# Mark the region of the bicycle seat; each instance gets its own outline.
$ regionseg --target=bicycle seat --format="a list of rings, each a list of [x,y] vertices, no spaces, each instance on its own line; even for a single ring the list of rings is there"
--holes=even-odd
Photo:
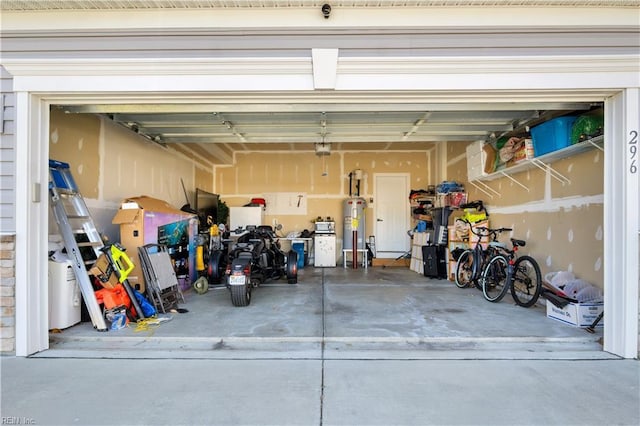
[[[524,247],[526,244],[527,243],[523,240],[522,240],[511,238],[511,241],[514,247]]]

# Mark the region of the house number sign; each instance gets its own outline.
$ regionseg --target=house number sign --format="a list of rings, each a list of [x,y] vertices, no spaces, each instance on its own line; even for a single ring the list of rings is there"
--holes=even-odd
[[[628,144],[629,146],[629,153],[631,162],[629,170],[631,174],[636,174],[638,171],[637,159],[638,155],[638,131],[633,130],[629,132],[631,137]]]

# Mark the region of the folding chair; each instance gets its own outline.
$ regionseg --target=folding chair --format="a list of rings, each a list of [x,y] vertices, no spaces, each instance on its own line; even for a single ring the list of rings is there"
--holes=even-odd
[[[173,268],[171,260],[166,248],[166,246],[157,244],[148,244],[138,248],[141,263],[146,283],[147,293],[157,311],[164,313],[172,309],[177,308],[178,303],[184,303],[184,298],[179,286],[176,274]]]

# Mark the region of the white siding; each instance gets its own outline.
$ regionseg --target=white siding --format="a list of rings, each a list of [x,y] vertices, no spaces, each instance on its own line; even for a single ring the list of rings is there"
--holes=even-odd
[[[12,78],[3,67],[0,67],[0,108],[2,108],[1,114],[0,141],[0,234],[11,234],[15,233],[15,98],[13,92],[13,82]]]

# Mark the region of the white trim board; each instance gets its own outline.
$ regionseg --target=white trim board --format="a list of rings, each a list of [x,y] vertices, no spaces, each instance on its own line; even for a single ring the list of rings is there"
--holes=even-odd
[[[40,61],[22,69],[17,61],[7,62],[7,70],[17,73],[14,81],[17,92],[16,113],[16,228],[16,354],[22,357],[48,348],[46,310],[48,296],[37,287],[46,279],[46,226],[48,218],[48,205],[44,202],[36,202],[32,192],[39,183],[40,200],[47,200],[48,110],[50,105],[68,100],[81,104],[93,104],[103,101],[122,103],[135,97],[139,102],[168,103],[174,102],[195,103],[214,99],[209,90],[216,90],[223,94],[235,91],[246,93],[243,102],[250,98],[271,102],[295,98],[305,102],[320,101],[327,104],[338,104],[357,99],[358,89],[365,88],[367,101],[384,100],[387,95],[399,104],[411,100],[464,103],[503,102],[520,99],[559,100],[587,99],[601,101],[609,95],[614,94],[607,102],[607,129],[605,151],[606,170],[605,191],[605,313],[605,351],[629,358],[638,357],[638,324],[638,176],[625,173],[629,166],[625,141],[630,131],[638,129],[639,106],[637,66],[619,74],[615,68],[619,63],[614,59],[602,62],[600,71],[588,72],[541,69],[505,78],[505,74],[493,74],[464,72],[465,87],[460,82],[443,75],[424,85],[432,75],[406,79],[399,70],[392,85],[391,74],[382,79],[376,74],[366,76],[365,83],[347,79],[337,85],[347,93],[313,93],[311,69],[299,78],[282,75],[275,79],[279,84],[271,97],[265,90],[274,79],[274,75],[262,75],[255,78],[251,85],[244,87],[233,85],[226,87],[217,80],[219,76],[198,76],[180,79],[170,75],[153,75],[152,66],[146,71],[151,75],[103,75],[104,70],[78,67],[71,76],[72,68],[67,67],[64,76],[50,76],[46,70],[47,61]],[[222,83],[232,81],[238,83],[248,80],[247,74],[238,78],[221,79]],[[532,65],[542,58],[529,58]],[[392,93],[382,93],[387,88],[393,88]],[[531,81],[535,81],[536,90],[532,90]],[[479,59],[469,58],[470,65]],[[620,90],[625,85],[631,89]]]

